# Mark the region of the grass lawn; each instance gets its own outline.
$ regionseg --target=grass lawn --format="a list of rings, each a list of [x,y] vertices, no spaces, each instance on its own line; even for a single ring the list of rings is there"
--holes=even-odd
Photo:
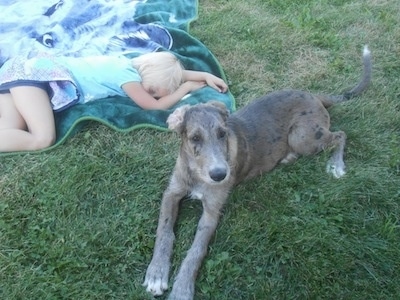
[[[196,283],[196,299],[400,299],[400,5],[398,0],[292,0],[199,0],[199,19],[191,24],[191,34],[204,43],[214,53],[225,71],[237,108],[270,91],[286,88],[294,88],[315,92],[338,93],[354,84],[361,73],[361,54],[364,44],[369,44],[374,59],[373,84],[363,96],[330,109],[333,129],[345,130],[348,137],[346,152],[347,175],[336,180],[324,172],[329,153],[300,159],[293,165],[279,167],[272,172],[241,185],[233,191]],[[179,145],[177,134],[149,129],[142,129],[127,133],[119,133],[94,122],[63,144],[49,152],[0,157],[0,299],[152,299],[141,286],[153,249],[161,196],[173,168]],[[199,202],[184,200],[178,224],[172,272],[172,277],[191,243],[202,207]]]

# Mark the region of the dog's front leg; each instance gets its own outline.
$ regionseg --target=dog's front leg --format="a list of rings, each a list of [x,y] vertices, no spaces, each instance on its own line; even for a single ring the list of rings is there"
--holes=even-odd
[[[194,296],[195,281],[203,260],[207,253],[208,245],[212,236],[214,234],[219,221],[220,211],[225,200],[221,201],[221,199],[212,199],[217,201],[213,202],[213,207],[209,207],[207,203],[203,202],[203,213],[200,219],[195,236],[194,241],[185,258],[181,265],[180,269],[173,285],[173,288],[168,299],[173,300],[191,300]]]
[[[174,175],[173,175],[170,183],[162,198],[161,208],[159,217],[155,245],[152,259],[147,269],[143,285],[148,288],[145,289],[154,295],[162,295],[164,291],[168,289],[168,280],[170,265],[170,261],[173,248],[173,244],[175,237],[173,229],[178,213],[180,200],[185,196],[187,192],[181,188],[182,184],[180,184]]]

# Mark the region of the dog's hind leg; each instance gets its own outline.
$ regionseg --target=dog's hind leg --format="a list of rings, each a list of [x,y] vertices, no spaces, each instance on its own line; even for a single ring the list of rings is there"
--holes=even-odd
[[[203,260],[207,253],[209,243],[217,227],[222,206],[226,199],[227,193],[222,192],[222,194],[214,191],[214,195],[212,197],[208,192],[207,201],[203,201],[203,212],[198,224],[198,225],[194,240],[191,247],[182,263],[177,276],[176,277],[171,293],[168,299],[190,300],[194,298],[195,282],[198,271],[200,268]],[[213,204],[211,208],[207,203]],[[223,199],[220,197],[223,193]]]
[[[339,178],[346,174],[345,168],[345,164],[343,158],[346,139],[346,134],[342,131],[337,131],[339,132],[335,132],[331,133],[332,139],[331,144],[334,148],[333,153],[327,164],[326,172],[333,174],[334,177]]]
[[[182,198],[186,196],[187,191],[181,188],[182,185],[177,182],[176,177],[172,176],[170,184],[164,193],[161,205],[160,214],[158,223],[156,240],[152,259],[147,269],[143,286],[147,287],[147,291],[156,296],[162,295],[164,291],[168,289],[168,279],[170,266],[171,262],[170,261],[172,253],[175,236],[173,230],[176,220],[179,208],[179,203]]]
[[[339,178],[345,175],[345,165],[343,160],[345,143],[346,141],[346,134],[342,131],[330,132],[327,125],[317,121],[304,120],[303,122],[299,122],[293,125],[288,136],[288,143],[291,150],[288,156],[299,155],[310,155],[315,154],[323,150],[331,150],[333,153],[327,164],[327,172],[332,174],[334,177]]]

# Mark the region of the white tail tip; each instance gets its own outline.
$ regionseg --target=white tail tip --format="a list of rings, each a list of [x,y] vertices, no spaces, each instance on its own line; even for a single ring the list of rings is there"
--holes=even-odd
[[[363,51],[363,56],[369,56],[371,53],[368,47],[368,45],[365,45]]]

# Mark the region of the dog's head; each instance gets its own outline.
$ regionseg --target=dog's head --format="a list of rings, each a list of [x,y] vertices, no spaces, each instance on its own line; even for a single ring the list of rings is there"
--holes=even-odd
[[[185,105],[176,109],[167,120],[168,128],[180,134],[182,143],[181,146],[180,157],[188,166],[191,173],[189,175],[208,183],[218,183],[228,179],[230,174],[229,159],[229,129],[227,125],[227,120],[229,115],[229,111],[223,103],[215,101],[211,101],[204,104],[200,104],[193,106]]]

